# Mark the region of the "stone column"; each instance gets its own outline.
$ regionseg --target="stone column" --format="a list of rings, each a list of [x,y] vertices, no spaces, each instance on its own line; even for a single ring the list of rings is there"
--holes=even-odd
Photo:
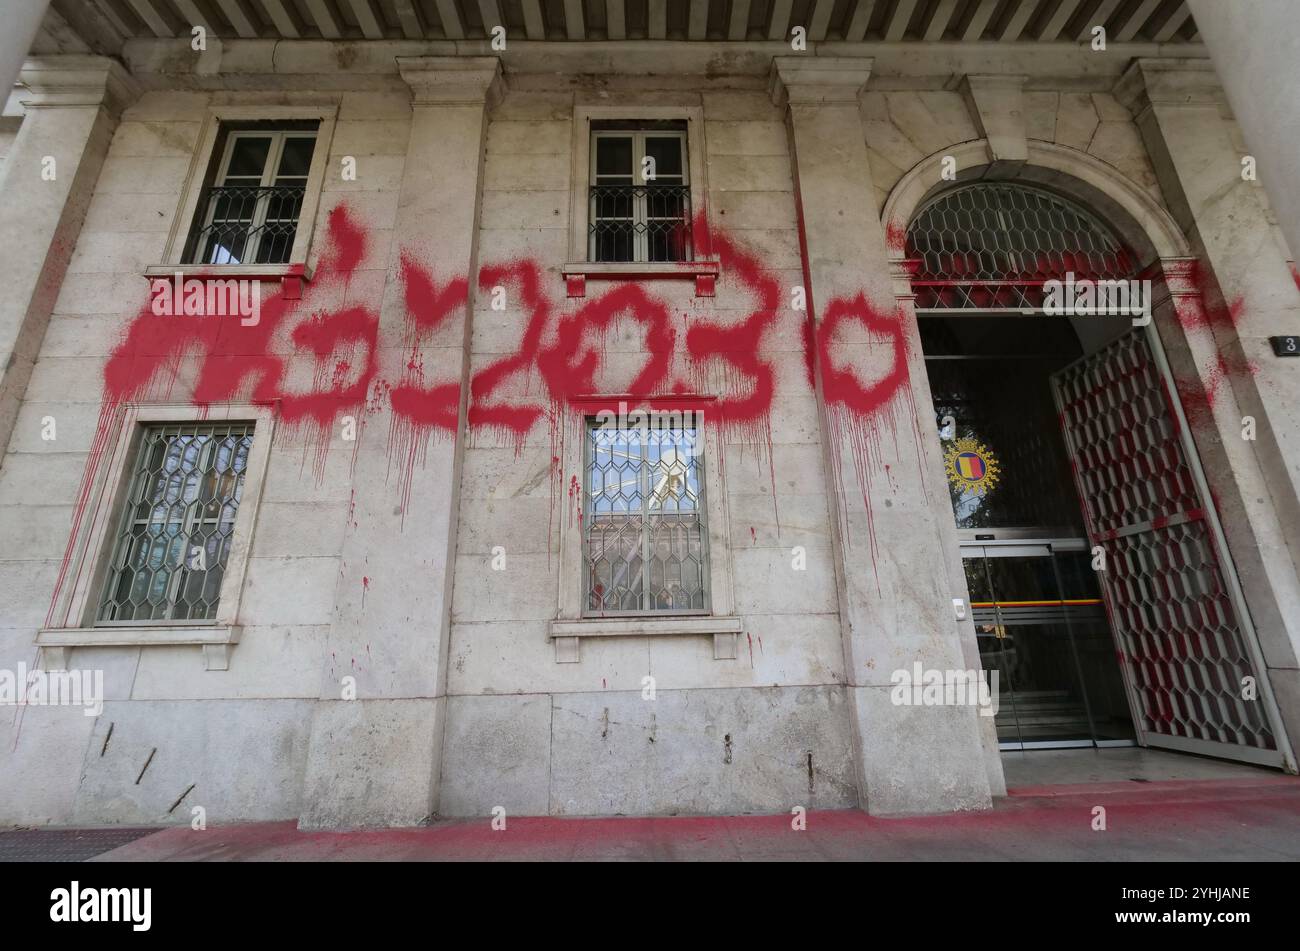
[[[5,29],[0,32],[0,102],[5,101],[17,79],[38,32],[50,0],[20,0],[5,7]]]
[[[1300,190],[1294,186],[1300,179],[1300,111],[1294,107],[1294,91],[1300,88],[1300,32],[1297,28],[1297,7],[1293,0],[1253,0],[1249,3],[1227,3],[1220,0],[1188,0],[1201,36],[1209,50],[1233,112],[1258,163],[1261,180],[1278,215],[1280,225],[1294,255],[1300,252]],[[1269,94],[1270,90],[1291,92],[1290,97]]]
[[[1288,254],[1260,182],[1243,179],[1243,147],[1225,113],[1223,92],[1209,60],[1135,60],[1116,88],[1117,97],[1133,112],[1169,208],[1186,235],[1197,262],[1167,262],[1163,270],[1177,314],[1157,316],[1157,328],[1172,367],[1263,649],[1270,678],[1290,736],[1300,736],[1300,589],[1296,571],[1300,551],[1300,363],[1274,357],[1268,336],[1300,333],[1300,294],[1288,264]],[[1244,438],[1248,417],[1254,438]]]
[[[404,501],[401,474],[406,458],[395,458],[390,438],[391,407],[366,416],[356,453],[354,506],[343,547],[330,647],[313,724],[304,794],[303,828],[417,824],[436,811],[444,718],[450,606],[464,440],[432,432],[410,468],[409,496]],[[412,89],[412,122],[381,316],[381,366],[404,366],[409,358],[402,256],[406,252],[442,286],[452,277],[469,277],[471,300],[477,267],[477,245],[487,113],[502,89],[497,57],[440,57],[398,58],[401,75]],[[458,433],[464,434],[469,367],[470,300],[461,300],[421,349],[425,382],[461,382]],[[356,699],[342,699],[342,677],[355,677]]]
[[[952,578],[947,565],[957,543],[933,431],[932,404],[915,321],[906,290],[889,268],[884,231],[876,208],[857,96],[869,77],[870,59],[780,56],[773,61],[773,98],[787,103],[808,302],[818,340],[815,376],[822,427],[822,444],[834,525],[833,536],[846,672],[857,747],[859,783],[864,808],[877,815],[939,812],[990,807],[991,789],[1002,785],[998,763],[987,763],[978,712],[969,705],[908,705],[893,703],[891,677],[898,670],[966,670],[975,651],[964,651],[963,638],[974,630],[955,619],[953,597],[964,597],[964,584]]]
[[[138,85],[120,65],[107,58],[84,54],[30,59],[21,73],[28,92],[20,98],[27,111],[5,162],[5,173],[0,182],[0,260],[5,266],[4,292],[0,296],[0,456],[7,447],[17,413],[41,345],[62,280],[78,238],[85,213],[120,114],[138,96]]]

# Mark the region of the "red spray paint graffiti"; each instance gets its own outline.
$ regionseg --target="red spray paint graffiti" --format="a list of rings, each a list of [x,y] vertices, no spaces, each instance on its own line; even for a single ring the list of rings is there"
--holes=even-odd
[[[1213,338],[1223,335],[1228,339],[1235,339],[1245,309],[1244,298],[1239,296],[1229,302],[1225,300],[1216,283],[1199,260],[1194,262],[1187,276],[1194,294],[1176,298],[1176,313],[1179,323],[1189,335],[1208,334]],[[1213,362],[1203,368],[1199,378],[1184,378],[1176,380],[1176,388],[1189,422],[1194,426],[1208,422],[1226,385],[1230,389],[1232,380],[1259,374],[1259,367],[1239,352],[1222,350],[1216,338]]]
[[[46,624],[53,624],[58,599],[69,578],[76,541],[87,511],[99,469],[112,442],[119,408],[126,402],[165,399],[171,395],[185,358],[193,354],[201,359],[189,401],[205,410],[210,404],[244,398],[261,403],[278,402],[278,414],[291,430],[306,430],[318,446],[316,468],[320,474],[329,442],[328,430],[337,414],[362,406],[376,371],[378,315],[365,307],[346,304],[349,284],[367,250],[366,235],[342,206],[330,213],[327,226],[327,246],[320,260],[319,277],[301,302],[289,302],[279,293],[263,304],[256,324],[220,317],[191,318],[157,314],[147,304],[134,319],[105,364],[102,407],[74,510],[72,528],[52,598]],[[310,351],[315,359],[314,386],[306,392],[294,391],[285,382],[285,358],[289,347]],[[288,331],[289,317],[319,299],[325,306]],[[358,345],[366,349],[361,369],[353,368]]]
[[[916,427],[915,407],[911,404],[905,315],[898,309],[886,314],[874,307],[862,293],[851,299],[837,298],[829,302],[817,331],[816,352],[830,432],[830,447],[834,462],[832,475],[843,498],[840,454],[842,446],[848,446],[867,515],[870,554],[878,586],[878,552],[870,493],[872,476],[881,468],[881,441],[884,427],[889,427],[898,456],[896,411],[900,394],[907,400],[907,411]],[[888,361],[883,373],[865,384],[856,371],[840,366],[833,353],[840,326],[854,322],[862,324],[873,351],[886,353]],[[846,522],[842,527],[845,538],[852,538]],[[915,432],[919,463],[920,429]]]
[[[455,377],[426,379],[425,355],[440,332],[456,330],[455,313],[469,306],[469,278],[455,274],[440,282],[410,252],[400,255],[400,274],[404,293],[406,362],[393,380],[381,375],[378,304],[349,300],[351,285],[369,250],[366,230],[345,204],[328,216],[326,249],[301,301],[277,293],[263,304],[258,324],[212,318],[187,320],[142,310],[132,321],[105,365],[103,408],[74,517],[74,527],[50,612],[66,582],[75,542],[119,407],[124,403],[169,398],[188,358],[199,365],[187,398],[199,408],[237,399],[273,405],[288,439],[298,434],[316,448],[315,474],[321,479],[335,421],[343,414],[370,415],[390,406],[388,454],[401,470],[399,490],[403,511],[410,498],[412,468],[424,461],[430,437],[456,438],[463,390]],[[710,368],[722,372],[721,394],[709,401],[707,419],[736,442],[760,448],[771,459],[770,415],[775,397],[777,371],[762,349],[781,312],[782,289],[775,274],[725,233],[712,234],[702,211],[691,225],[696,253],[715,256],[736,291],[752,300],[752,309],[737,321],[683,317],[685,345],[678,365],[678,333],[670,305],[634,282],[623,282],[561,315],[544,288],[544,267],[530,260],[484,265],[477,276],[480,288],[513,287],[527,316],[516,350],[472,374],[465,409],[470,432],[512,442],[518,452],[540,421],[547,420],[552,442],[552,480],[559,478],[564,415],[605,381],[604,339],[617,323],[629,321],[641,328],[644,360],[626,385],[626,399],[640,400],[712,392]],[[825,395],[853,436],[860,483],[866,487],[880,420],[888,417],[895,394],[906,389],[906,353],[900,319],[881,315],[861,296],[831,302],[819,334],[809,313],[805,335],[806,365],[815,366],[814,349],[826,374]],[[893,365],[884,378],[868,385],[832,360],[832,342],[838,325],[857,319],[893,354]],[[309,354],[315,370],[305,389],[289,380],[290,361],[296,354]],[[444,353],[464,345],[460,337],[432,348]],[[510,384],[523,380],[524,396],[510,395]]]
[[[388,437],[388,457],[390,466],[398,459],[400,507],[404,515],[409,503],[414,467],[425,462],[429,437],[438,431],[454,436],[459,418],[461,395],[459,382],[425,386],[424,345],[431,335],[450,322],[457,309],[468,305],[468,280],[462,277],[453,278],[439,289],[430,273],[405,252],[400,258],[406,316],[404,346],[408,354],[399,382],[390,388],[382,380],[372,398],[377,409],[386,391],[392,409]]]

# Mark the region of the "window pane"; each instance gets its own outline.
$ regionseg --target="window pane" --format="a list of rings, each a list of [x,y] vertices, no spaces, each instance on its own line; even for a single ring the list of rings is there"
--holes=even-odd
[[[246,233],[241,232],[236,234],[212,237],[205,246],[205,250],[199,257],[199,263],[220,264],[238,264],[243,263],[244,253],[247,237]]]
[[[265,217],[259,230],[260,236],[257,252],[257,262],[264,264],[286,263],[290,259],[304,191],[301,186],[288,188],[282,186],[265,198]]]
[[[593,238],[593,260],[597,262],[630,262],[635,259],[633,226],[629,223],[605,223],[596,223]]]
[[[235,141],[227,171],[227,178],[245,176],[253,177],[260,180],[265,169],[271,143],[271,137],[263,137],[239,136]]]
[[[651,136],[646,139],[646,155],[654,159],[656,181],[668,177],[679,183],[682,175],[682,140],[678,137]]]
[[[234,522],[252,440],[252,423],[225,424],[178,424],[150,426],[142,436],[109,576],[99,614],[100,622],[215,619],[221,581],[230,551]]]
[[[687,233],[684,222],[679,221],[651,221],[646,223],[648,260],[654,262],[686,261]]]
[[[594,220],[619,219],[631,220],[634,213],[634,199],[635,191],[632,187],[601,185],[592,194],[593,216]]]
[[[598,176],[614,175],[631,177],[633,173],[633,140],[631,136],[599,136],[596,141],[596,172]]]
[[[690,189],[685,180],[684,136],[678,134],[658,133],[600,134],[595,137],[596,160],[591,180],[588,223],[590,261],[603,263],[652,262],[681,262],[692,257]],[[644,141],[646,157],[655,161],[655,178],[643,181],[639,143]]]
[[[277,178],[289,176],[304,178],[308,175],[315,143],[315,137],[288,137],[284,145],[277,173]]]
[[[280,264],[290,262],[306,186],[306,179],[315,145],[315,136],[287,133],[237,137],[232,148],[230,170],[222,182],[206,190],[202,205],[194,223],[188,261],[209,264]],[[283,137],[275,182],[270,186],[263,186],[261,168],[279,137]]]
[[[665,426],[616,430],[593,425],[588,432],[587,495],[584,538],[587,569],[587,610],[592,612],[663,613],[707,610],[704,528],[700,486],[702,474],[697,428]]]
[[[644,449],[642,434],[636,430],[621,430],[592,428],[591,433],[591,460],[588,498],[594,514],[610,512],[641,512],[643,505],[643,483],[642,476]]]
[[[243,264],[245,249],[257,210],[259,190],[254,182],[250,187],[242,181],[212,189],[207,203],[209,223],[201,232],[202,242],[199,248],[198,262],[214,264]]]

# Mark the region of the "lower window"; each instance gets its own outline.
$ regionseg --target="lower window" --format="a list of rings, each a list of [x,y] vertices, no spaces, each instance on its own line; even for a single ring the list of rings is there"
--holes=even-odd
[[[254,423],[248,422],[148,424],[143,430],[134,457],[97,620],[100,624],[206,620],[215,619],[253,439]]]
[[[709,613],[707,547],[702,450],[703,434],[697,427],[669,422],[658,426],[616,428],[591,420],[587,426],[585,446],[586,493],[583,533],[586,616],[599,616]]]

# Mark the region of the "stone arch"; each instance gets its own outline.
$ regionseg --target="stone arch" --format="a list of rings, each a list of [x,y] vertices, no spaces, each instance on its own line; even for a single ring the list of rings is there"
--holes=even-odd
[[[1188,241],[1170,214],[1152,196],[1106,162],[1072,148],[1031,140],[1028,144],[1028,161],[1013,172],[990,165],[987,139],[969,141],[932,154],[915,165],[896,184],[888,196],[882,214],[890,260],[901,261],[905,255],[902,237],[920,206],[934,193],[953,185],[987,179],[1043,185],[1076,200],[1102,217],[1137,254],[1143,267],[1159,260],[1187,258],[1191,253]],[[950,156],[956,163],[956,181],[945,181],[941,176],[944,160]]]

